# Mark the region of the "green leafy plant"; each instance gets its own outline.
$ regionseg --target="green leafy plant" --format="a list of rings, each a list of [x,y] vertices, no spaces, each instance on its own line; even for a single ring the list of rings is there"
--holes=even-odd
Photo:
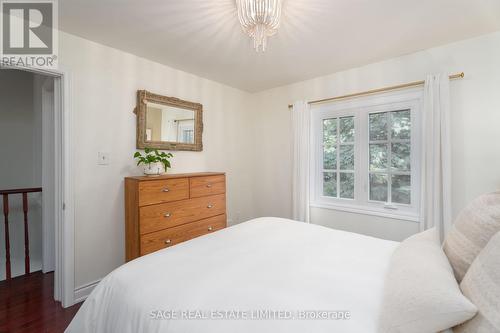
[[[139,151],[134,154],[134,158],[137,159],[137,165],[146,164],[144,165],[149,165],[153,163],[157,163],[159,162],[163,164],[166,172],[171,166],[169,159],[173,157],[173,154],[170,153],[160,152],[156,149],[145,148],[144,153],[146,154],[142,155]]]

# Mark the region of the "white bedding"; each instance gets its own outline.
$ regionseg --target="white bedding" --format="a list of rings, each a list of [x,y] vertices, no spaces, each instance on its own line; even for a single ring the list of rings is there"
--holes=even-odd
[[[82,306],[66,332],[173,332],[218,332],[310,332],[375,333],[380,309],[384,278],[391,255],[398,243],[279,218],[260,218],[159,251],[132,261],[118,268],[101,281]],[[304,311],[327,311],[308,313],[332,318],[349,313],[350,319],[303,320]],[[169,316],[176,316],[176,319],[162,319]],[[263,313],[258,310],[275,312]]]

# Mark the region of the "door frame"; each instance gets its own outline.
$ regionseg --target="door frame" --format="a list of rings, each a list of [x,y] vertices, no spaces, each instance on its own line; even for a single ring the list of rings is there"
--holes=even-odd
[[[69,71],[57,69],[44,69],[11,65],[7,63],[0,63],[0,67],[7,69],[21,70],[41,75],[52,77],[54,81],[54,126],[55,134],[54,167],[55,228],[55,261],[54,284],[54,299],[61,302],[63,307],[69,307],[75,303],[74,290],[75,279],[74,262],[74,222],[75,218],[74,209],[73,157],[73,143],[72,92],[71,75]]]
[[[34,94],[39,99],[35,103],[41,103],[42,135],[42,176],[41,183],[43,189],[42,204],[42,273],[55,272],[55,219],[54,215],[55,203],[54,186],[55,182],[54,177],[55,138],[54,119],[54,78],[46,76],[41,76],[37,74],[35,78],[35,89],[40,90]]]

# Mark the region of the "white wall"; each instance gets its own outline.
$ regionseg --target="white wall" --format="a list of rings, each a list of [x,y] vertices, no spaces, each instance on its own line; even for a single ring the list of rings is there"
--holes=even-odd
[[[35,108],[34,93],[34,75],[28,72],[9,70],[0,70],[0,189],[12,189],[36,187],[41,186],[41,109]],[[21,194],[9,196],[10,212],[9,217],[9,227],[12,276],[24,274],[24,220]],[[29,226],[30,248],[31,270],[37,270],[41,268],[41,195],[37,193],[28,194],[29,206]],[[5,278],[5,246],[3,208],[3,203],[0,207],[0,280]],[[4,200],[0,197],[0,203]]]
[[[228,216],[234,223],[250,218],[253,214],[252,180],[251,173],[253,166],[249,155],[252,145],[251,113],[247,112],[251,95],[247,93],[114,49],[70,35],[62,33],[60,37],[60,68],[70,70],[72,78],[72,100],[74,120],[75,230],[75,288],[99,279],[124,262],[124,177],[142,174],[134,163],[136,118],[133,112],[136,102],[136,91],[142,89],[203,104],[204,124],[203,142],[204,146],[203,152],[175,152],[170,172],[227,171],[227,190]],[[110,164],[106,166],[97,166],[97,156],[99,151],[110,153]]]
[[[258,93],[254,97],[255,132],[257,139],[255,151],[258,162],[256,166],[254,187],[256,211],[259,216],[269,215],[291,217],[291,155],[290,151],[291,133],[290,114],[287,105],[297,100],[314,100],[424,79],[428,73],[444,72],[449,74],[464,71],[466,78],[451,82],[451,108],[453,184],[452,208],[454,217],[466,203],[481,193],[500,188],[500,144],[498,128],[500,123],[500,32],[439,47],[381,62]],[[314,208],[311,213],[312,222],[333,227],[395,240],[401,240],[418,231],[418,223],[380,218],[364,215]]]

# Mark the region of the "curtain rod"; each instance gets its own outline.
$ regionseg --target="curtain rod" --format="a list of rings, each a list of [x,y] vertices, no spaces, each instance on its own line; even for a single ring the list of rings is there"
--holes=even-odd
[[[381,92],[396,90],[411,87],[420,86],[425,84],[424,80],[418,81],[392,86],[370,90],[362,92],[355,93],[339,96],[324,99],[316,100],[308,102],[309,105],[323,103],[338,100],[351,98],[361,96],[368,95]],[[464,78],[465,74],[462,72],[448,76],[450,80]],[[291,108],[294,106],[290,104],[288,107]]]

